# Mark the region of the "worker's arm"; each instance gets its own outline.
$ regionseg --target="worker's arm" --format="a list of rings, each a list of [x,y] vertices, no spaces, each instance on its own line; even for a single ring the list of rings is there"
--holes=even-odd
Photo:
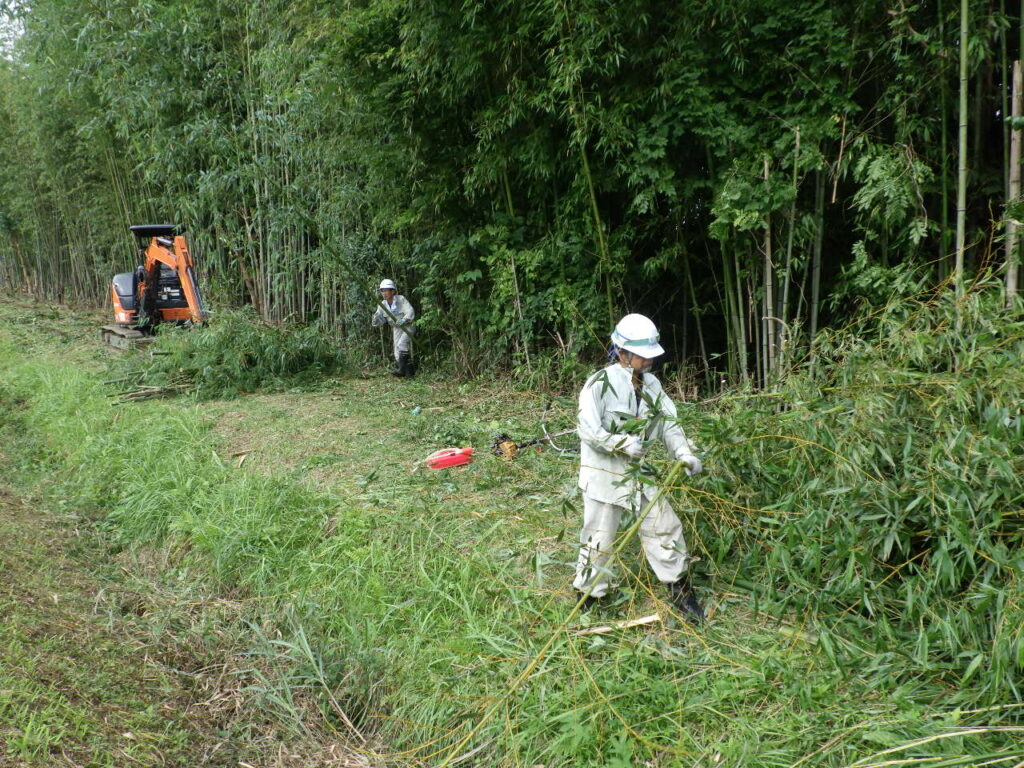
[[[696,455],[696,448],[689,440],[678,422],[677,410],[671,398],[666,395],[655,378],[651,377],[646,383],[645,395],[651,399],[648,404],[650,416],[649,421],[649,435],[651,439],[661,439],[670,455],[676,460],[687,464],[687,473],[691,475],[699,473],[702,469],[701,461]]]
[[[377,308],[372,317],[371,324],[374,328],[385,324],[388,322],[389,318],[384,308],[383,303],[377,307]]]
[[[604,428],[602,421],[607,404],[604,398],[605,388],[611,386],[603,372],[598,372],[584,387],[579,397],[578,432],[581,440],[591,447],[603,453],[633,453],[640,448],[641,440],[634,435],[622,433],[613,433]]]

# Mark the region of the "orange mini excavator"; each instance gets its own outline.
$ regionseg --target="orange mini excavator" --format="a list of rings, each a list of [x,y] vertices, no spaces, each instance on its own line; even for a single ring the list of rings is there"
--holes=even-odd
[[[135,271],[114,275],[111,287],[115,323],[101,328],[101,338],[112,346],[125,349],[152,335],[160,322],[173,322],[177,324],[201,323],[206,317],[195,277],[193,263],[186,241],[180,229],[175,225],[137,225],[130,228],[137,241],[142,262]]]

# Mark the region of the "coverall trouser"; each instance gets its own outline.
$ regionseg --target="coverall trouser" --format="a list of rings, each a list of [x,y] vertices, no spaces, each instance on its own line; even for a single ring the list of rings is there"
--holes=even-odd
[[[594,500],[584,494],[584,522],[580,537],[580,552],[573,586],[576,590],[597,598],[604,596],[609,590],[612,576],[611,557],[621,518],[626,509],[620,506]],[[679,580],[688,567],[689,558],[680,520],[666,500],[662,497],[649,512],[639,528],[640,541],[647,559],[658,580],[664,583],[672,583]],[[645,495],[641,500],[639,511],[645,510],[650,502]]]
[[[411,337],[402,328],[392,325],[393,341],[393,352],[395,360],[399,361],[402,352],[410,353],[411,349]]]

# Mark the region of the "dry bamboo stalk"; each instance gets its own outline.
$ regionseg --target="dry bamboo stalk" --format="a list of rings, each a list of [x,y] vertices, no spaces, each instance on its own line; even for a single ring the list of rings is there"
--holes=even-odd
[[[765,219],[763,275],[764,303],[764,311],[762,319],[762,326],[764,351],[763,364],[763,382],[766,387],[775,371],[776,333],[772,318],[776,315],[774,300],[774,268],[772,252],[772,240],[771,213],[769,212]],[[769,160],[766,155],[763,160],[764,166],[764,179],[767,185],[770,179],[770,167]]]
[[[604,634],[619,629],[626,629],[638,626],[645,625],[661,621],[660,614],[652,614],[641,618],[620,621],[613,624],[585,629],[575,633],[576,636],[582,636],[598,634]]]
[[[190,385],[184,384],[177,384],[162,387],[146,386],[138,390],[120,394],[117,402],[124,402],[132,400],[137,400],[178,393],[190,389]]]
[[[1009,159],[1009,175],[1008,204],[1020,197],[1021,189],[1021,130],[1017,125],[1022,113],[1022,78],[1021,63],[1019,59],[1013,63],[1012,97],[1012,112],[1013,126]],[[1017,223],[1012,217],[1008,217],[1006,224],[1006,261],[1007,265],[1005,282],[1006,306],[1012,306],[1017,290],[1019,257],[1020,249],[1018,244]]]

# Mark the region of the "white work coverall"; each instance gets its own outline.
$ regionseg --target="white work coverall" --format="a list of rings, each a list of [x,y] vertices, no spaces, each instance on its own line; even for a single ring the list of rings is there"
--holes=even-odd
[[[398,325],[395,321],[384,309],[384,303],[382,299],[371,320],[371,325],[375,327],[386,323],[392,325],[393,343],[393,352],[395,360],[399,360],[401,352],[410,352],[411,344],[410,333]],[[411,304],[404,296],[396,294],[388,308],[398,319],[403,327],[413,330],[410,325],[416,316]]]
[[[694,448],[675,419],[677,410],[654,375],[643,374],[642,396],[638,398],[632,384],[632,372],[617,362],[590,376],[579,397],[578,430],[581,441],[581,464],[579,482],[584,501],[584,517],[576,575],[573,584],[575,589],[595,597],[605,596],[610,586],[610,556],[623,512],[642,513],[656,492],[656,487],[634,475],[627,477],[627,469],[631,459],[620,449],[630,438],[628,434],[616,431],[628,420],[644,419],[643,425],[631,431],[644,440],[662,439],[672,459],[683,460],[694,454]],[[658,579],[666,584],[678,581],[687,568],[689,559],[680,521],[666,500],[661,497],[641,524],[640,537],[646,557]]]

